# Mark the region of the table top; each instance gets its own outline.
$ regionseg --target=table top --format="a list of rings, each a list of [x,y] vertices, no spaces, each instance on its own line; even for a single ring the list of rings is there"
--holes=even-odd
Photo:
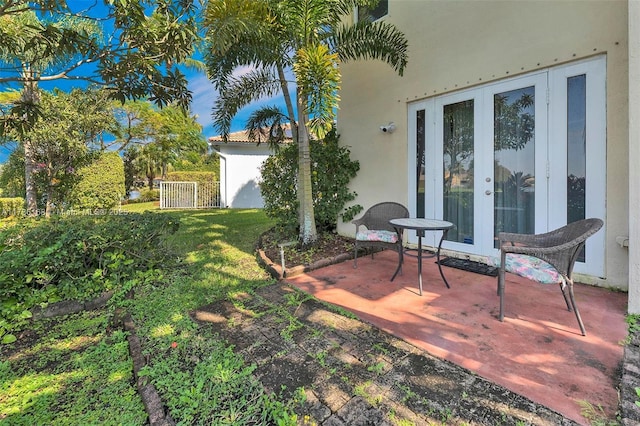
[[[453,228],[454,224],[450,222],[442,220],[422,218],[398,218],[389,220],[390,224],[397,227],[406,229],[423,230],[447,230]]]

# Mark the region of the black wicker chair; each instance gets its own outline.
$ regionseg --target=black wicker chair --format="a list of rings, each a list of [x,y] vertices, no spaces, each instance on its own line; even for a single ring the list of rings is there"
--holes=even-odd
[[[393,249],[397,251],[399,256],[399,261],[403,262],[403,256],[402,233],[398,233],[394,227],[389,222],[390,219],[399,218],[405,218],[409,217],[409,212],[407,208],[401,204],[394,202],[383,202],[374,205],[367,210],[361,218],[352,221],[356,228],[354,268],[357,268],[357,260],[359,249],[364,247],[386,249]],[[367,230],[361,230],[360,226],[364,226]],[[373,259],[374,252],[372,249],[371,255]]]
[[[586,335],[585,328],[576,304],[574,295],[572,273],[575,262],[587,239],[602,227],[603,220],[596,218],[577,221],[547,233],[530,235],[503,232],[499,234],[501,256],[500,259],[497,291],[500,298],[500,321],[504,320],[505,272],[509,272],[543,283],[558,283],[569,311],[573,310],[583,336]]]

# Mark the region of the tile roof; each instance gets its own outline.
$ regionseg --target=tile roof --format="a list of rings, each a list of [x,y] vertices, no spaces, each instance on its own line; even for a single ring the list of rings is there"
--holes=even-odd
[[[249,140],[249,135],[247,130],[240,131],[229,133],[228,138],[228,143],[241,144],[252,144],[263,143],[267,142],[267,137],[262,135],[258,135],[258,140],[253,141]],[[221,135],[216,135],[208,138],[209,144],[216,145],[224,143]],[[285,142],[290,142],[291,138],[290,125],[286,125],[285,130]],[[269,129],[264,129],[266,133]]]

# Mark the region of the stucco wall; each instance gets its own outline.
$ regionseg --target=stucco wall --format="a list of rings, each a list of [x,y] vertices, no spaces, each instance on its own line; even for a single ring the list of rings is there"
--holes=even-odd
[[[399,27],[409,39],[409,64],[403,77],[398,77],[388,65],[375,61],[345,63],[341,65],[343,76],[338,124],[342,144],[351,146],[352,158],[360,160],[361,170],[350,186],[360,195],[356,202],[366,207],[385,199],[408,204],[407,104],[414,101],[601,54],[607,55],[607,154],[606,279],[596,281],[603,285],[626,289],[628,280],[627,248],[621,248],[615,241],[616,236],[628,235],[628,86],[627,1],[472,1],[390,0],[387,21]],[[398,129],[392,134],[380,132],[379,126],[394,120]],[[339,232],[349,236],[353,233],[352,225],[339,223]]]
[[[630,34],[629,57],[629,153],[630,174],[629,179],[629,207],[631,214],[629,220],[629,304],[628,309],[630,313],[640,314],[640,214],[640,167],[636,167],[640,158],[640,30],[640,2],[636,0],[629,0],[629,30]]]
[[[270,153],[269,149],[266,145],[258,146],[254,144],[236,145],[229,144],[218,146],[219,151],[222,157],[220,164],[221,187],[222,197],[228,208],[264,208],[264,202],[261,196],[259,186],[261,165],[268,157]]]

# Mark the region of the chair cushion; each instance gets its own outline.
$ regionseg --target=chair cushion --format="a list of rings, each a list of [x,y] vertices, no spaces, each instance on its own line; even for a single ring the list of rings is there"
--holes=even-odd
[[[371,241],[391,243],[398,243],[398,237],[396,232],[383,230],[366,230],[356,233],[356,240],[361,241]]]
[[[552,265],[542,260],[532,256],[507,253],[506,260],[505,271],[524,277],[543,284],[557,284],[562,282],[563,278]],[[500,267],[500,258],[493,257],[489,260],[497,267]]]

